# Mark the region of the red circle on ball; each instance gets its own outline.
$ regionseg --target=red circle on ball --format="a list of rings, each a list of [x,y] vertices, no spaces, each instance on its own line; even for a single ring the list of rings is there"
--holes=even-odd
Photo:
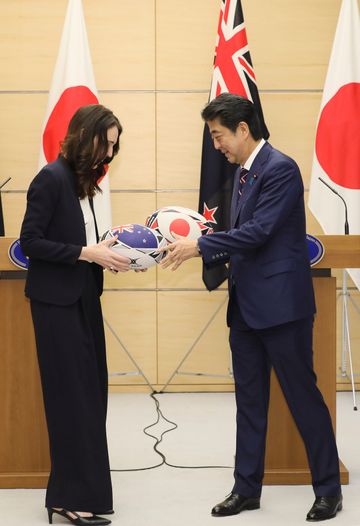
[[[178,218],[174,220],[173,220],[170,225],[169,230],[171,234],[176,234],[185,237],[189,234],[190,230],[190,226],[188,222],[184,219]]]
[[[97,104],[98,100],[94,93],[86,86],[74,86],[64,90],[50,115],[44,130],[43,137],[43,149],[47,162],[52,162],[58,157],[60,150],[60,144],[65,137],[69,123],[73,115],[80,107],[91,104]]]
[[[360,83],[350,83],[341,87],[337,92],[327,103],[324,107],[321,114],[318,125],[315,148],[318,160],[321,166],[331,180],[335,183],[345,188],[352,189],[360,189],[360,121],[359,117],[360,113]]]

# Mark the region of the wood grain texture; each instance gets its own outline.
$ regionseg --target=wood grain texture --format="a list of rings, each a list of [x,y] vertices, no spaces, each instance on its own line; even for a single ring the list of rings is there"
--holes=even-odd
[[[0,295],[2,307],[2,327],[0,361],[1,380],[0,385],[0,420],[2,424],[2,431],[0,435],[0,486],[5,483],[7,473],[22,473],[26,484],[31,480],[43,480],[43,476],[38,472],[49,472],[49,456],[48,441],[35,345],[29,302],[24,298],[24,280],[12,280],[0,279]]]

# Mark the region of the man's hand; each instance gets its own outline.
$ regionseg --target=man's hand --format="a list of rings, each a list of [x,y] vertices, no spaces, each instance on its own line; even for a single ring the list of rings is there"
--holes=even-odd
[[[197,247],[197,240],[189,239],[183,237],[175,234],[173,234],[176,240],[174,243],[169,244],[165,247],[159,250],[159,253],[163,252],[167,252],[166,257],[162,260],[160,264],[162,268],[166,268],[171,267],[172,271],[176,270],[183,262],[190,258],[200,256]]]

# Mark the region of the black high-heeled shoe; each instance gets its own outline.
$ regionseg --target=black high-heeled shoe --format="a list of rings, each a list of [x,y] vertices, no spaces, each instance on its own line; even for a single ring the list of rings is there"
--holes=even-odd
[[[105,518],[95,515],[95,514],[91,516],[87,517],[82,517],[77,513],[73,511],[69,511],[64,509],[60,510],[57,510],[53,508],[47,508],[49,520],[49,524],[52,524],[52,517],[54,513],[58,514],[66,518],[72,523],[77,526],[97,526],[108,525],[112,522]],[[73,514],[76,518],[70,517],[69,513]]]

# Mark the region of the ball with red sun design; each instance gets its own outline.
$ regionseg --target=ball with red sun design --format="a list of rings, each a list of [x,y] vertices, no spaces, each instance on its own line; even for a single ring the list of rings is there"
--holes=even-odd
[[[149,216],[146,222],[146,226],[156,230],[169,242],[172,242],[176,240],[174,234],[191,239],[197,239],[202,235],[208,234],[213,232],[213,230],[210,222],[206,220],[204,216],[193,210],[188,208],[177,206],[167,206],[159,209]]]

